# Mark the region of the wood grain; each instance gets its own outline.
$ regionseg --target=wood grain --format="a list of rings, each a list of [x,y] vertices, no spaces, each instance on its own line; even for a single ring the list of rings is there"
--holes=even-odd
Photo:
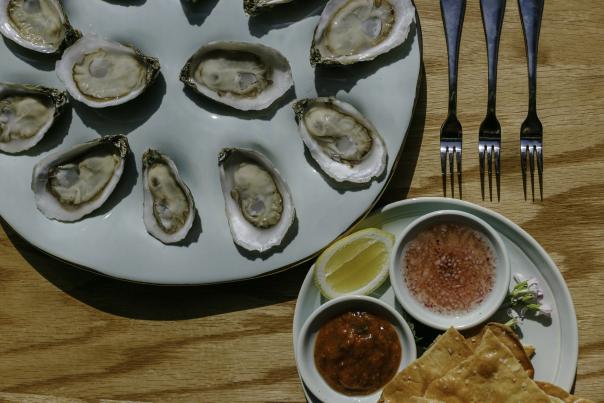
[[[154,401],[246,402],[253,401],[304,401],[293,358],[291,326],[297,293],[308,267],[304,266],[277,275],[238,284],[207,287],[163,287],[124,283],[74,268],[39,253],[4,224],[0,236],[0,400],[5,402]],[[604,202],[602,197],[604,184],[604,134],[604,54],[601,41],[604,36],[604,7],[597,2],[579,0],[546,2],[540,45],[538,100],[540,114],[545,130],[545,200],[534,204],[523,200],[518,152],[518,129],[526,114],[527,94],[525,53],[516,2],[508,1],[500,52],[498,96],[498,113],[503,129],[501,202],[481,201],[476,151],[476,132],[486,110],[486,55],[478,2],[469,0],[462,39],[459,78],[459,116],[465,131],[463,198],[504,214],[527,230],[545,247],[560,268],[573,295],[579,324],[580,352],[575,393],[598,402],[604,400],[604,252]],[[416,0],[423,31],[425,78],[413,123],[400,166],[380,205],[407,197],[442,195],[437,151],[439,128],[446,114],[447,88],[446,50],[438,2],[431,0]]]

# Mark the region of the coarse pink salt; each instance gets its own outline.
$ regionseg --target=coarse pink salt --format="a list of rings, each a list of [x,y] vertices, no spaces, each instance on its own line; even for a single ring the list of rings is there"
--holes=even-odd
[[[466,225],[454,223],[435,224],[422,230],[406,246],[403,255],[403,277],[407,287],[412,295],[427,308],[439,313],[452,314],[467,312],[482,302],[493,289],[495,278],[495,260],[492,246],[482,233]]]

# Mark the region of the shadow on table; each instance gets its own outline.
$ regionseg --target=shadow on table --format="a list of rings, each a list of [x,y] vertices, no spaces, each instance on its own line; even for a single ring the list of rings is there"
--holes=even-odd
[[[179,320],[203,317],[256,308],[275,304],[295,299],[310,265],[308,264],[277,274],[243,282],[204,286],[164,286],[144,284],[122,281],[76,267],[53,258],[35,248],[17,234],[4,220],[0,219],[0,223],[12,243],[19,252],[38,273],[55,286],[74,298],[97,309],[111,314],[135,319],[156,320]]]
[[[301,286],[311,264],[306,263],[292,269],[272,275],[242,282],[203,286],[160,286],[122,281],[102,275],[98,273],[81,269],[48,256],[31,245],[17,234],[5,221],[0,218],[0,223],[12,243],[19,252],[39,274],[55,286],[74,298],[97,309],[111,314],[135,319],[156,320],[180,320],[204,317],[272,305],[296,299]],[[422,138],[426,111],[426,83],[422,75],[416,109],[408,132],[408,136],[392,181],[379,202],[378,206],[406,197],[416,165]]]

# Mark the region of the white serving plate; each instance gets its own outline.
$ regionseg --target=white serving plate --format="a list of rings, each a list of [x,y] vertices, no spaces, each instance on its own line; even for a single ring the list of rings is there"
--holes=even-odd
[[[527,233],[507,218],[490,210],[467,202],[444,198],[416,198],[393,203],[359,223],[354,230],[373,227],[380,228],[398,236],[411,222],[422,215],[438,210],[459,210],[475,215],[488,223],[499,233],[508,251],[512,273],[520,273],[528,277],[536,277],[544,292],[543,302],[552,305],[551,321],[524,320],[520,325],[522,343],[535,346],[536,353],[532,360],[535,371],[535,379],[553,383],[569,391],[574,383],[578,354],[578,330],[574,306],[568,289],[558,268],[542,247]],[[307,317],[325,301],[314,282],[311,268],[301,288],[295,310],[293,324],[293,345],[297,345],[298,335]],[[402,313],[403,309],[395,300],[395,295],[388,281],[373,296],[393,306]],[[314,402],[319,401],[303,387],[309,401]],[[505,319],[496,313],[493,320],[500,322]],[[515,286],[513,279],[509,287]],[[352,397],[350,402],[357,401]]]
[[[145,53],[160,58],[162,74],[157,82],[138,99],[113,109],[94,110],[77,103],[38,146],[18,157],[0,153],[0,215],[21,235],[36,247],[63,260],[110,276],[135,281],[165,284],[199,284],[240,280],[272,272],[308,259],[347,229],[368,212],[385,187],[402,148],[413,112],[421,65],[421,33],[416,23],[404,45],[374,61],[350,68],[322,70],[316,75],[308,60],[312,34],[324,1],[308,0],[276,9],[252,20],[245,15],[240,0],[204,0],[193,13],[185,13],[184,0],[133,0],[120,2],[113,0],[64,0],[64,5],[73,26],[109,39],[132,43]],[[357,106],[377,128],[385,140],[389,156],[386,174],[367,187],[349,191],[334,188],[307,159],[290,104],[295,98],[312,97],[318,95],[334,95]],[[224,202],[220,187],[217,155],[220,149],[233,146],[250,147],[264,151],[289,184],[297,212],[297,222],[285,246],[262,257],[238,249],[232,241],[224,211]],[[202,44],[214,40],[238,40],[259,42],[277,49],[287,57],[292,66],[296,87],[267,114],[241,113],[207,100],[185,89],[177,77],[184,63]],[[48,153],[104,135],[127,133],[133,153],[120,184],[106,205],[93,215],[77,223],[68,224],[47,220],[36,208],[30,186],[32,166]],[[199,217],[185,246],[166,246],[147,234],[142,219],[141,155],[149,147],[157,148],[173,159],[196,201]],[[0,81],[36,83],[63,88],[55,73],[52,59],[25,51],[5,39],[0,45]]]

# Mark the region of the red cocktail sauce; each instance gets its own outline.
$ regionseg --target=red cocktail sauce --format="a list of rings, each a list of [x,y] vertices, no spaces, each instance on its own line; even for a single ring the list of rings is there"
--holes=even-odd
[[[489,242],[480,232],[466,225],[454,223],[433,225],[421,231],[409,243],[403,252],[403,258],[405,263],[402,274],[407,287],[413,296],[427,308],[439,313],[454,314],[467,312],[482,302],[493,289],[495,276],[495,259]]]
[[[342,314],[326,322],[319,330],[315,344],[314,357],[316,367],[323,378],[332,388],[339,392],[350,396],[357,395],[368,395],[378,390],[391,380],[398,370],[401,359],[401,347],[397,333],[391,323],[380,317],[369,313],[352,311]]]

